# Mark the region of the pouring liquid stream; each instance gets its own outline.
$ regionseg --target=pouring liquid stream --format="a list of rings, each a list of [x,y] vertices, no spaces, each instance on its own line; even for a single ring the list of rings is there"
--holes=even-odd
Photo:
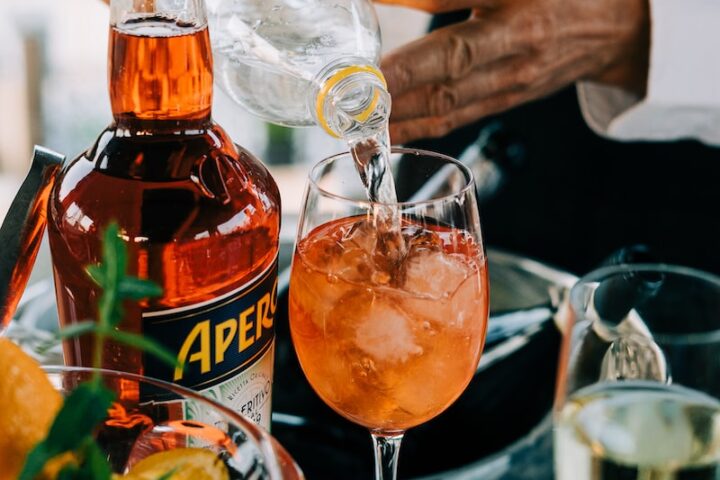
[[[397,205],[397,194],[390,164],[390,142],[387,119],[383,119],[380,125],[365,128],[361,125],[359,129],[359,134],[345,138],[347,142],[357,170],[365,189],[368,200],[373,203],[372,220],[377,233],[377,243],[375,251],[375,263],[392,277],[399,277],[393,274],[400,268],[407,252],[405,242],[401,230],[401,213]]]

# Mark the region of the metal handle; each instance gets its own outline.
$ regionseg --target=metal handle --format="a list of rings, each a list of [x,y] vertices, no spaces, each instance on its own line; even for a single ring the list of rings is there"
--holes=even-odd
[[[0,229],[0,302],[0,333],[7,326],[13,316],[31,273],[47,222],[47,206],[50,192],[55,182],[56,173],[64,161],[64,156],[43,147],[35,146],[30,170],[14,199]]]

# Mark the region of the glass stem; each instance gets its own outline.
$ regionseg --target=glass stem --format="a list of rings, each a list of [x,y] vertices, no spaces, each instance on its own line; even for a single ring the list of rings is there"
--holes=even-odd
[[[375,480],[395,480],[396,478],[399,454],[403,433],[388,434],[384,434],[377,432],[371,432],[374,449],[375,465]]]

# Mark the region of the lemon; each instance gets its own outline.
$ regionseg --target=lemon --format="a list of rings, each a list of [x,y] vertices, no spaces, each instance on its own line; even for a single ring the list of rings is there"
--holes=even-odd
[[[52,385],[38,363],[9,340],[0,337],[0,433],[0,480],[9,480],[17,478],[28,452],[41,440],[45,437],[54,418],[62,403],[62,396]]]
[[[128,474],[123,479],[128,480],[155,480],[173,471],[168,480],[229,480],[229,472],[223,461],[213,451],[197,448],[180,448],[156,453],[145,458],[133,466]]]

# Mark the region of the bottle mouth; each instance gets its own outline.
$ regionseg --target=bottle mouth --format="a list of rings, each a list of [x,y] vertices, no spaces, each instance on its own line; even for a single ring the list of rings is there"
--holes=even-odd
[[[315,115],[320,126],[331,136],[337,138],[341,138],[341,136],[331,125],[327,117],[326,102],[332,99],[332,93],[342,86],[343,83],[350,82],[359,75],[368,75],[379,81],[383,89],[387,90],[387,83],[382,73],[376,67],[369,65],[351,65],[339,69],[323,82],[316,97],[315,106]],[[381,93],[376,87],[373,91],[372,99],[358,112],[353,112],[351,115],[354,120],[359,123],[365,123],[368,119],[376,110],[381,97]]]
[[[182,31],[188,32],[194,30],[201,30],[207,26],[207,16],[203,0],[185,0],[178,2],[161,2],[154,0],[144,0],[131,2],[116,0],[110,0],[110,25],[123,31],[126,26],[132,29],[138,28],[137,24],[150,21],[155,22],[155,31],[162,30],[162,24],[167,24],[166,32],[156,36],[168,36],[183,35]]]

